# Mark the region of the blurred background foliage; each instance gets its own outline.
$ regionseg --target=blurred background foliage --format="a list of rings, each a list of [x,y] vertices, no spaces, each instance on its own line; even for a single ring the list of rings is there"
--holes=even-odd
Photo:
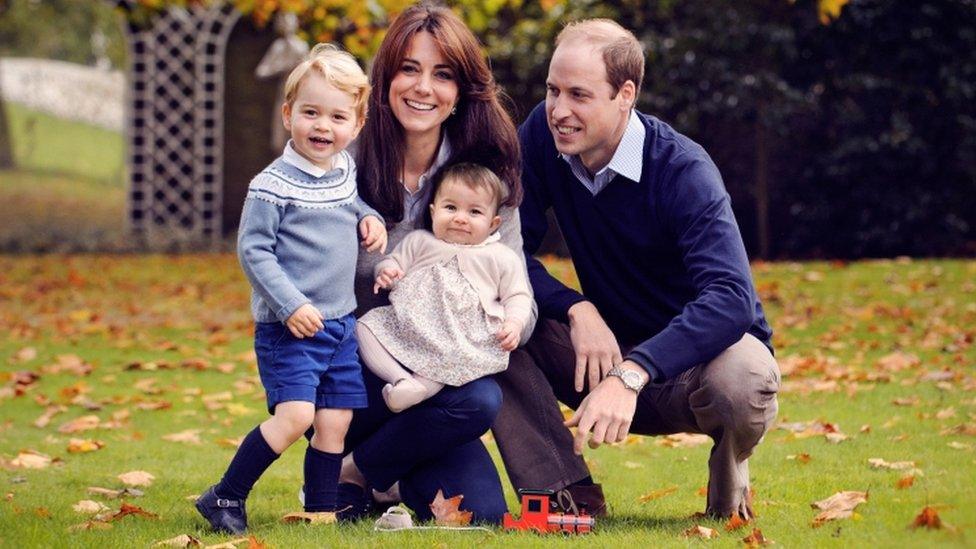
[[[483,41],[499,82],[511,98],[513,115],[520,121],[544,95],[544,85],[553,39],[566,20],[607,16],[634,30],[647,49],[647,73],[638,108],[661,118],[706,147],[723,172],[750,253],[761,258],[974,255],[976,243],[976,0],[742,0],[718,3],[701,0],[449,0]],[[203,3],[207,0],[142,0],[118,3],[65,0],[0,0],[0,54],[92,62],[92,29],[107,37],[106,54],[116,66],[124,66],[124,43],[113,5],[125,5],[124,15],[133,25],[147,24],[158,10]],[[377,48],[389,19],[412,2],[399,0],[231,0],[235,6],[263,27],[280,11],[297,13],[307,41],[337,41],[366,61]]]

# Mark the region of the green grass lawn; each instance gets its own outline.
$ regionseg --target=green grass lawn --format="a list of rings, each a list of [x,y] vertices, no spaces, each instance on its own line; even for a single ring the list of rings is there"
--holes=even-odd
[[[118,250],[128,248],[125,233],[125,200],[123,142],[121,134],[80,123],[67,121],[29,110],[16,104],[6,103],[9,126],[13,145],[16,169],[0,171],[0,218],[5,221],[0,227],[0,251],[11,252]]]
[[[375,533],[369,521],[354,525],[313,527],[279,524],[282,514],[300,509],[295,494],[301,483],[302,448],[292,447],[259,483],[248,503],[253,535],[268,546],[444,547],[453,546],[738,546],[753,526],[781,546],[973,546],[976,524],[976,349],[976,261],[901,261],[754,264],[758,286],[773,325],[785,383],[780,398],[780,425],[817,421],[829,423],[849,438],[838,443],[781,428],[770,431],[750,462],[758,519],[746,528],[727,533],[722,522],[694,518],[704,507],[708,446],[669,447],[652,438],[634,437],[625,444],[586,451],[596,479],[604,483],[614,516],[598,523],[598,532],[585,538],[487,533],[429,532]],[[51,255],[0,258],[0,401],[0,546],[142,547],[186,533],[212,544],[230,539],[207,532],[188,499],[218,479],[233,453],[225,440],[240,437],[266,416],[251,347],[247,286],[232,255],[126,257]],[[107,530],[68,531],[87,519],[71,507],[87,498],[117,510],[121,502],[87,494],[87,487],[122,488],[117,474],[143,469],[156,477],[143,496],[126,500],[159,517],[126,516]],[[809,504],[846,489],[870,493],[853,517],[811,527],[816,512]],[[869,458],[915,462],[914,485],[897,489],[895,485],[907,472],[871,468]],[[924,506],[934,506],[946,526],[938,531],[908,528]],[[30,449],[56,459],[41,470],[17,467],[17,456]],[[66,422],[89,415],[98,417],[98,428],[70,434],[58,431]],[[681,533],[698,523],[719,530],[719,537],[708,541],[684,538]],[[105,447],[88,453],[69,453],[71,438],[103,442]],[[163,440],[164,435],[198,430],[199,444]],[[40,377],[18,389],[14,372],[31,372]],[[47,410],[57,411],[47,426],[34,425]],[[661,490],[666,495],[641,504],[640,496]],[[573,280],[570,268],[558,263],[563,278]],[[514,494],[508,492],[510,509],[517,510]]]

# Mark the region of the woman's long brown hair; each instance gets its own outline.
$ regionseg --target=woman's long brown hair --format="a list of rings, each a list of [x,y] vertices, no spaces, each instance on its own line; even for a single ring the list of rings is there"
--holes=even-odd
[[[389,104],[390,83],[399,70],[412,38],[419,32],[430,32],[442,54],[454,70],[459,89],[459,100],[455,112],[445,120],[442,127],[451,145],[452,153],[445,166],[461,161],[481,164],[492,169],[510,189],[505,205],[516,206],[521,202],[520,165],[520,152],[515,126],[500,101],[505,97],[495,81],[477,39],[471,31],[450,9],[423,1],[405,10],[392,23],[374,60],[371,72],[372,93],[369,100],[369,114],[358,144],[357,163],[359,192],[363,199],[383,215],[388,223],[397,223],[403,220],[403,192],[399,183],[404,164],[405,135]]]

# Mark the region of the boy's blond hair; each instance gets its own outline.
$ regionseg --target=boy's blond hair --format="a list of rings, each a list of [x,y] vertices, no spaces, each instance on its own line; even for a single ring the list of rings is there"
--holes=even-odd
[[[354,97],[357,117],[360,123],[365,120],[367,103],[370,91],[370,85],[367,77],[353,56],[347,52],[330,43],[320,43],[313,47],[308,57],[292,70],[286,81],[284,90],[286,103],[292,107],[300,85],[311,71],[315,70],[327,79],[336,88]]]

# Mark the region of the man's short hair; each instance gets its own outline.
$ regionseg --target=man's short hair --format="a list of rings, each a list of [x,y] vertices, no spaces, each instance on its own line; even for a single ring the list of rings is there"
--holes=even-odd
[[[592,45],[601,51],[607,74],[608,83],[613,87],[613,98],[628,79],[635,83],[635,92],[639,93],[644,73],[644,54],[642,46],[633,33],[610,19],[588,19],[569,23],[559,34],[556,39],[556,48],[564,41],[579,40]]]
[[[349,94],[354,98],[357,118],[360,123],[365,120],[367,103],[370,91],[370,85],[367,77],[360,66],[352,55],[332,44],[324,43],[319,43],[312,49],[307,58],[292,70],[285,83],[285,101],[289,106],[293,105],[300,85],[311,71],[317,71],[339,90]]]

